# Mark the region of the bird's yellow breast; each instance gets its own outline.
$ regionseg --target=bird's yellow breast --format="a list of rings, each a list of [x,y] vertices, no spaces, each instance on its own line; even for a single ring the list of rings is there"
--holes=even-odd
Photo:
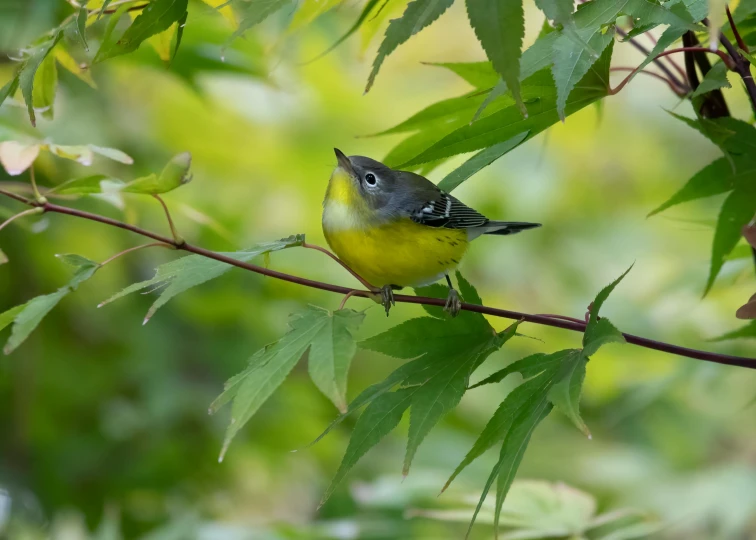
[[[391,222],[377,222],[347,174],[340,175],[338,168],[331,179],[324,204],[323,229],[328,245],[347,265],[373,285],[380,287],[385,285],[416,286],[437,281],[446,272],[456,267],[465,253],[468,243],[466,231],[431,227],[419,224],[405,218]]]

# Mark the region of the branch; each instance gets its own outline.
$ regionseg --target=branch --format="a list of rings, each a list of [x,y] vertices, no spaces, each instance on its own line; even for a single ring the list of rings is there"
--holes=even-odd
[[[742,78],[751,102],[752,108],[756,115],[756,84],[750,70],[750,64],[738,51],[732,44],[726,36],[722,35],[720,37],[720,41],[734,61],[735,65],[734,69]]]
[[[98,265],[101,267],[119,258],[124,255],[146,248],[153,247],[162,247],[170,249],[175,249],[174,245],[160,242],[154,242],[156,243],[151,243],[137,246],[123,250],[113,255]]]
[[[737,28],[728,5],[725,5],[726,12],[728,19],[730,25],[737,43],[740,48],[748,53],[748,47],[742,38]]]
[[[723,51],[712,51],[709,49],[702,47],[680,47],[682,48],[669,49],[658,54],[653,60],[656,60],[669,55],[677,53],[710,53],[719,55],[730,70],[736,70],[736,61],[735,61]],[[621,91],[624,87],[641,68],[636,68],[623,80],[622,80],[618,86],[613,89],[609,87],[609,95],[614,95]],[[679,95],[684,95],[677,92],[675,92]]]
[[[120,228],[191,253],[199,255],[266,276],[317,289],[355,297],[372,298],[373,292],[366,290],[359,290],[291,275],[244,262],[188,243],[177,244],[174,240],[141,228],[103,216],[46,202],[41,204],[27,200],[27,204],[43,211],[68,215]],[[629,334],[622,333],[627,342],[643,347],[686,357],[715,363],[756,369],[756,359],[716,353],[687,348]],[[585,322],[565,320],[562,316],[537,315],[467,303],[461,303],[462,310],[503,318],[522,321],[580,332],[585,332],[587,326]],[[396,302],[444,307],[446,299],[404,295],[393,295]],[[0,194],[19,200],[19,197],[0,190]]]
[[[609,70],[614,71],[636,72],[645,74],[656,78],[666,83],[672,91],[680,97],[684,97],[688,93],[682,89],[678,88],[672,81],[661,75],[652,71],[646,70],[644,69],[639,71],[635,68],[629,67],[614,67]]]
[[[685,73],[671,58],[670,61],[673,66],[680,74],[683,78],[682,80],[678,79],[659,58],[655,58],[653,61],[662,72],[680,88],[686,90],[689,88],[685,81]],[[639,43],[632,37],[628,42],[647,57],[651,51]],[[627,33],[617,27],[616,29],[617,34],[624,38],[627,37]]]

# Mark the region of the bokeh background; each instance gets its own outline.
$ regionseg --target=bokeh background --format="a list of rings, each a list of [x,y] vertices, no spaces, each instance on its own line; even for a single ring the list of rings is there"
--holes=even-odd
[[[353,421],[344,423],[313,447],[306,447],[338,413],[299,367],[236,438],[222,464],[217,460],[229,411],[208,416],[208,405],[258,348],[283,335],[289,314],[310,303],[335,310],[340,297],[236,270],[176,298],[142,327],[151,296],[132,295],[98,310],[97,304],[128,284],[151,277],[156,265],[176,256],[161,250],[143,250],[110,265],[60,304],[18,351],[0,358],[0,536],[17,539],[60,538],[247,539],[308,538],[463,538],[470,499],[478,494],[496,458],[493,452],[480,459],[440,498],[436,494],[514,382],[472,391],[422,444],[409,478],[400,477],[406,423],[367,455],[322,510],[317,505],[345,450]],[[299,232],[324,246],[320,223],[321,202],[334,159],[332,147],[381,159],[402,136],[371,137],[437,100],[469,92],[469,86],[449,72],[423,63],[484,59],[461,3],[389,58],[369,95],[362,91],[383,28],[404,4],[390,0],[382,15],[326,57],[306,64],[344,32],[362,10],[358,1],[304,0],[299,15],[283,12],[221,50],[232,31],[229,21],[205,3],[194,2],[176,63],[168,70],[146,43],[137,53],[103,63],[92,70],[97,90],[62,70],[54,120],[39,120],[38,133],[60,144],[95,144],[119,148],[136,159],[131,167],[101,159],[87,167],[47,155],[36,162],[39,183],[48,186],[99,171],[127,180],[159,169],[174,153],[192,152],[194,181],[165,196],[183,236],[203,246],[228,251]],[[544,228],[510,238],[484,238],[475,243],[461,268],[488,304],[530,312],[582,316],[596,292],[634,263],[633,268],[603,310],[621,330],[691,347],[756,357],[754,341],[711,343],[708,339],[740,326],[733,313],[756,289],[752,259],[729,261],[712,292],[702,299],[718,198],[680,206],[647,220],[646,214],[678,189],[692,174],[718,156],[717,148],[664,111],[693,112],[656,79],[639,76],[622,92],[567,119],[485,169],[454,194],[496,218],[543,222]],[[517,477],[577,488],[602,512],[636,508],[661,525],[654,538],[756,539],[756,372],[704,363],[630,346],[609,345],[590,361],[581,409],[594,437],[590,441],[555,412],[536,431]],[[74,252],[98,261],[142,241],[128,233],[54,214],[20,222],[2,231],[0,246],[11,262],[0,266],[0,311],[66,283],[70,272],[52,255]],[[71,10],[63,0],[4,0],[0,5],[0,86],[12,76],[14,51],[59,22]],[[522,330],[535,339],[515,339],[483,365],[481,376],[529,353],[578,346],[579,334],[527,325]],[[292,248],[272,255],[269,267],[347,286],[357,282],[318,252]],[[75,205],[165,232],[159,205],[134,195],[122,209],[92,197]],[[348,387],[351,397],[392,370],[398,361],[360,350],[354,361]],[[367,300],[351,299],[352,308],[369,308],[361,338],[423,313],[415,306],[397,306],[388,320]],[[0,122],[6,129],[29,130],[24,108],[10,104],[0,108]],[[634,66],[642,60],[628,44],[617,44],[614,66]],[[738,83],[724,92],[736,116],[749,110]],[[531,5],[526,43],[534,39],[543,20]],[[429,174],[436,182],[462,161],[461,156]],[[461,521],[430,519],[430,511],[458,511]],[[491,538],[485,517],[473,532],[473,538]],[[19,210],[1,200],[0,217]],[[0,172],[0,183],[28,180]],[[497,330],[509,323],[492,319]]]

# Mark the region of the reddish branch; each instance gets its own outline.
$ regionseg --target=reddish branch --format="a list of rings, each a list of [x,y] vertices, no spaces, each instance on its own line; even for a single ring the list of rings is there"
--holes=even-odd
[[[656,78],[666,83],[672,91],[676,94],[681,97],[687,95],[687,91],[683,89],[677,87],[674,82],[659,74],[652,71],[646,70],[642,70],[638,71],[637,68],[627,67],[614,67],[609,70],[612,71],[622,71],[636,73],[636,72],[645,74]]]
[[[737,60],[735,60],[729,55],[723,51],[715,51],[702,47],[680,47],[682,48],[669,49],[658,54],[654,59],[654,61],[666,56],[678,53],[689,53],[693,52],[717,54],[721,58],[728,68],[734,71],[737,71]],[[613,89],[609,88],[609,94],[614,95],[621,91],[627,83],[631,80],[634,75],[640,71],[640,67],[633,70],[617,87]],[[674,92],[680,95],[680,92],[676,91]],[[681,90],[686,89],[681,86]]]
[[[374,294],[367,290],[359,290],[291,275],[241,261],[185,242],[178,244],[172,239],[144,229],[103,216],[46,202],[41,204],[0,189],[0,194],[7,196],[25,204],[42,209],[45,212],[64,214],[120,228],[171,246],[178,250],[183,250],[266,276],[317,289],[351,296],[369,298]],[[700,360],[722,364],[756,369],[756,359],[709,352],[674,345],[630,334],[622,333],[627,342],[647,348]],[[462,303],[462,310],[515,320],[520,320],[528,322],[580,332],[584,332],[587,326],[585,322],[568,320],[561,316],[531,314],[474,304]],[[403,295],[394,295],[395,302],[428,305],[444,307],[446,299]]]

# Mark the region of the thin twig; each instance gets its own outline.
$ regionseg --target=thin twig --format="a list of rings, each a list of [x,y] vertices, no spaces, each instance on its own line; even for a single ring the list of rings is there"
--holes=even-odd
[[[351,293],[351,296],[369,298],[374,295],[371,291],[354,289],[292,275],[251,264],[185,242],[179,245],[169,238],[147,230],[103,216],[47,202],[43,204],[29,202],[33,206],[44,209],[42,211],[68,215],[97,222],[133,232],[160,242],[173,245],[177,249],[196,254],[253,272],[304,286],[345,295]],[[703,351],[670,344],[630,334],[622,333],[627,342],[643,347],[686,357],[715,363],[756,369],[756,359]],[[523,321],[580,332],[585,332],[587,325],[583,322],[574,322],[550,317],[519,312],[474,304],[462,303],[461,310],[479,313],[504,318]],[[417,304],[444,307],[446,299],[403,295],[394,295],[394,300],[400,303]]]
[[[45,200],[41,195],[38,190],[35,177],[34,167],[32,165],[29,169],[31,185],[32,186],[33,194],[36,200],[42,202]]]
[[[39,207],[34,208],[28,209],[21,212],[12,216],[5,221],[0,224],[0,230],[1,230],[14,221],[24,216],[32,214],[38,214],[43,213]]]
[[[712,51],[709,49],[702,47],[680,47],[682,48],[669,49],[658,54],[655,58],[656,59],[677,53],[696,52],[705,52],[719,55],[723,60],[729,69],[736,70],[736,61],[731,58],[723,51]],[[618,86],[613,89],[611,87],[608,91],[609,95],[614,95],[621,91],[624,87],[633,77],[639,70],[641,68],[635,68]],[[677,94],[681,96],[685,94]]]
[[[747,45],[742,38],[739,32],[735,23],[728,5],[725,5],[727,17],[737,43],[740,48],[741,49],[747,52],[750,52]]]
[[[673,74],[662,60],[655,58],[652,62],[681,89],[688,89],[685,72],[670,58],[669,61],[682,77],[682,81]],[[639,43],[633,37],[629,41],[630,44],[646,56],[650,55],[650,50]],[[617,34],[624,38],[627,37],[627,33],[618,28],[616,30]]]
[[[349,267],[347,264],[342,261],[334,254],[328,250],[320,246],[319,246],[305,242],[301,246],[308,249],[313,249],[325,254],[334,260],[345,269],[363,285],[367,289],[377,293],[380,289],[369,283],[363,278]]]
[[[723,46],[725,47],[735,63],[735,70],[742,78],[751,102],[752,108],[756,115],[756,84],[750,70],[750,64],[738,51],[732,44],[726,36],[721,35],[720,40]]]
[[[554,314],[538,314],[539,316],[548,317],[556,319],[568,321],[580,324],[584,324],[586,322],[585,321],[577,318],[566,316]]]
[[[350,297],[354,296],[354,295],[356,291],[349,291],[343,298],[339,306],[339,310],[343,310],[346,304],[346,303]]]
[[[678,88],[672,81],[661,75],[652,71],[643,69],[639,71],[636,70],[636,68],[628,67],[614,67],[609,70],[612,71],[625,71],[642,73],[656,78],[666,83],[674,93],[681,97],[687,95],[687,92],[682,89]]]
[[[112,261],[117,259],[126,254],[146,248],[153,247],[162,247],[170,249],[175,249],[174,245],[161,242],[155,242],[129,248],[115,254],[104,261],[100,263],[100,267],[104,266]]]
[[[712,51],[711,49],[703,47],[681,47],[679,48],[669,49],[659,53],[656,57],[657,59],[663,57],[676,53],[693,52],[709,53],[718,55],[731,71],[735,69],[735,61],[726,53],[720,50]]]
[[[5,190],[0,189],[0,194],[4,195],[10,198],[27,205],[32,205],[33,201],[29,200],[22,196]]]
[[[162,207],[165,213],[175,244],[179,245],[184,242],[183,238],[178,233],[168,208],[166,204],[162,198],[157,194],[153,194],[153,197],[158,200]]]

